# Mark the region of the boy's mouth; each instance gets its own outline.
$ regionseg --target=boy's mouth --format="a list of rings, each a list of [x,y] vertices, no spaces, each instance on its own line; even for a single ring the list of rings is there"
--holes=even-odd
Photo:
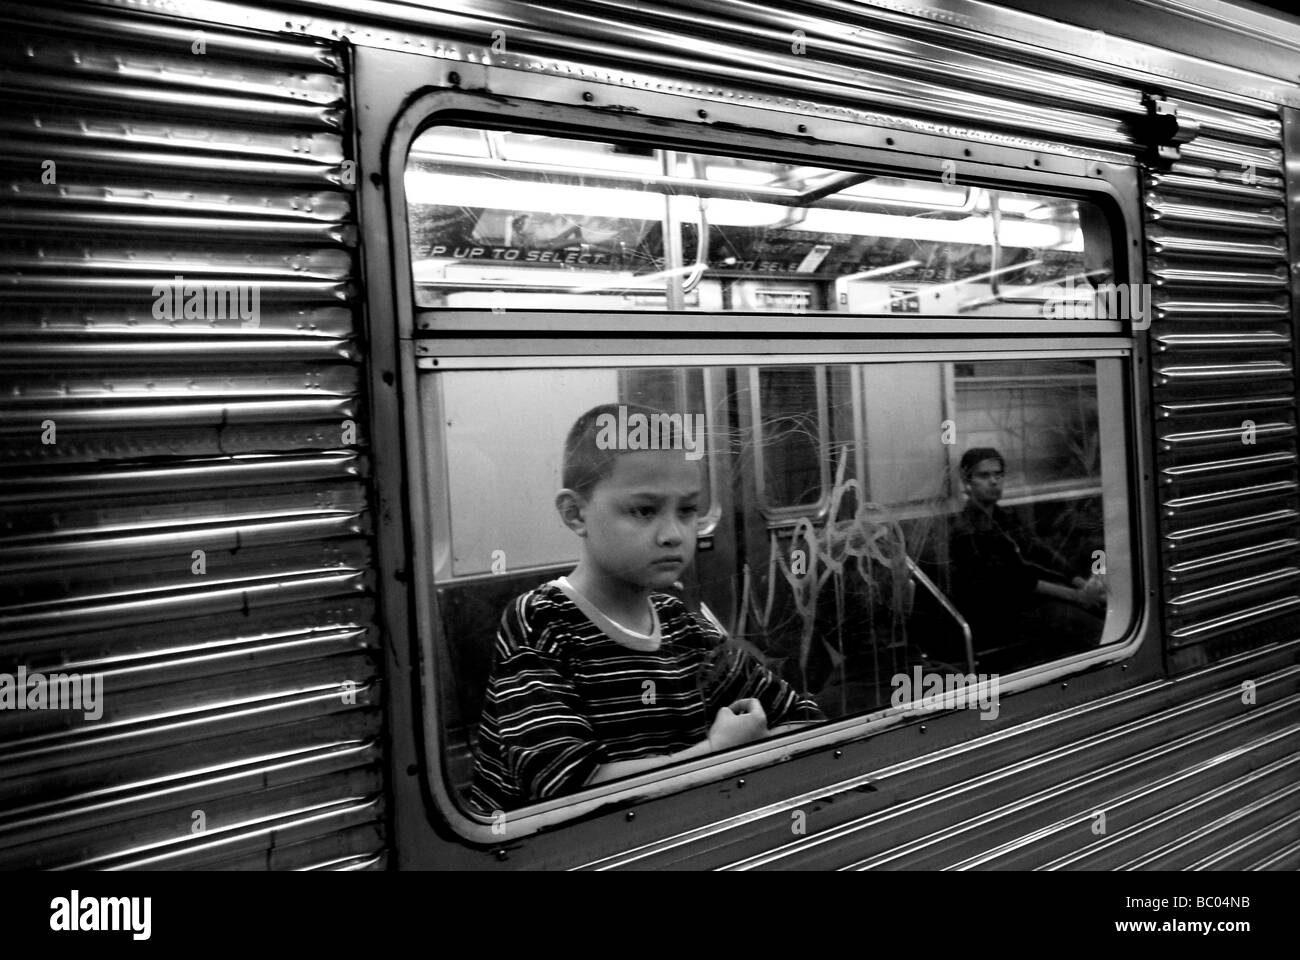
[[[680,556],[671,556],[657,559],[652,563],[655,565],[668,565],[666,564],[680,565],[684,563],[684,559]]]

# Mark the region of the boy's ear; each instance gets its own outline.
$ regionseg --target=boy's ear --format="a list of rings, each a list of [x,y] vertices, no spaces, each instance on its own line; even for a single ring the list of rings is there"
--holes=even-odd
[[[574,490],[566,488],[557,493],[555,503],[557,511],[563,523],[578,536],[584,537],[586,533],[585,513],[587,505],[586,498]]]

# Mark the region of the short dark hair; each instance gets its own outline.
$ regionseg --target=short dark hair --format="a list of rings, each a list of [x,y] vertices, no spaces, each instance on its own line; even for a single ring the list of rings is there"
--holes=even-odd
[[[668,417],[664,412],[648,406],[632,403],[607,403],[591,408],[578,418],[569,431],[565,444],[562,468],[562,486],[588,498],[597,484],[612,475],[617,457],[632,451],[615,448],[604,449],[596,443],[602,416],[609,415],[617,420],[621,408],[628,415],[642,413],[650,423],[652,417]],[[677,440],[675,429],[671,437]]]
[[[993,459],[999,461],[1002,470],[1005,471],[1005,459],[996,448],[986,447],[974,447],[965,452],[960,461],[960,470],[963,480],[969,481],[976,466],[982,461]]]

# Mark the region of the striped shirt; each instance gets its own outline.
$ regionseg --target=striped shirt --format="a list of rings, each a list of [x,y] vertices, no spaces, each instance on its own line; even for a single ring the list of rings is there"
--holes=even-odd
[[[726,643],[720,631],[674,596],[655,593],[649,598],[658,627],[657,643],[630,644],[614,640],[581,611],[556,580],[520,596],[503,613],[479,731],[471,800],[485,812],[504,811],[580,789],[602,764],[674,753],[704,740],[718,709],[746,697],[760,700],[770,726],[792,721],[825,719],[814,701],[797,693],[744,650]]]

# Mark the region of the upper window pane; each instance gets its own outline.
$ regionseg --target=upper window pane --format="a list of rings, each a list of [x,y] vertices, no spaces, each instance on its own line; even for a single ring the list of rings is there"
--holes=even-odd
[[[560,138],[537,133],[434,126],[417,139],[408,158],[406,185],[417,306],[494,309],[672,310],[1018,317],[1084,316],[1083,312],[1048,309],[1064,299],[1090,303],[1094,287],[1113,280],[1112,241],[1106,217],[1095,204],[1075,199],[795,164],[664,150],[645,146]]]

